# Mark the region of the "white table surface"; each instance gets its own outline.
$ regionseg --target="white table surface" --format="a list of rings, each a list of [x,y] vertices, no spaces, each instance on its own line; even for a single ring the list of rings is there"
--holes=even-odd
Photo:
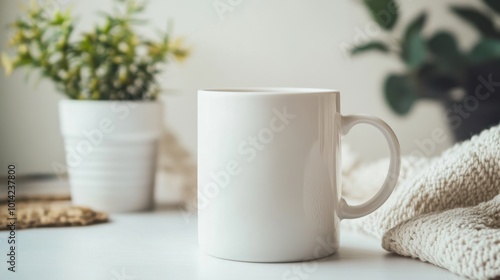
[[[27,279],[74,280],[78,279],[93,280],[200,279],[292,279],[297,280],[316,279],[463,279],[447,271],[426,263],[386,253],[375,239],[342,229],[341,248],[336,255],[315,262],[267,264],[261,263],[248,263],[224,260],[208,256],[200,252],[197,245],[197,226],[196,215],[189,216],[175,208],[161,207],[153,212],[112,215],[109,223],[83,227],[26,229],[17,231],[18,254],[16,273],[8,272],[6,261],[6,231],[0,231],[0,279]]]

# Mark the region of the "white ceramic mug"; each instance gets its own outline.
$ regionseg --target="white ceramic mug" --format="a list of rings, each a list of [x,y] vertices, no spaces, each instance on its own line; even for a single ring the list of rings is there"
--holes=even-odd
[[[290,88],[244,88],[238,89],[202,90],[198,91],[198,209],[199,243],[202,250],[213,256],[226,259],[255,262],[283,262],[309,260],[332,255],[339,247],[339,220],[361,217],[370,213],[382,205],[390,195],[396,183],[400,168],[400,150],[398,141],[394,133],[387,124],[378,118],[360,115],[342,116],[340,112],[340,94],[337,90]],[[390,150],[390,164],[388,174],[379,192],[367,202],[357,206],[349,206],[341,196],[341,139],[354,125],[364,123],[374,126],[386,137]]]

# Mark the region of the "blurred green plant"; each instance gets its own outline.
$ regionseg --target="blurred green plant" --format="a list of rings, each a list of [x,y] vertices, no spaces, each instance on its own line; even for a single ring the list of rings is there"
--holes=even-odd
[[[189,51],[184,47],[181,38],[172,39],[170,30],[161,33],[159,41],[144,39],[134,31],[134,26],[146,22],[138,17],[145,8],[145,3],[139,3],[133,0],[117,0],[114,14],[100,13],[104,20],[102,24],[95,25],[90,32],[85,32],[77,39],[73,40],[75,26],[70,11],[59,11],[49,14],[34,1],[27,9],[26,14],[10,24],[14,32],[8,43],[14,54],[2,53],[1,60],[7,74],[21,67],[29,68],[27,75],[34,69],[41,70],[42,77],[51,79],[56,85],[57,89],[72,99],[93,100],[154,100],[158,95],[160,88],[157,77],[162,70],[161,66],[171,58],[181,61],[188,57]]]
[[[500,0],[483,0],[484,5],[489,8],[482,11],[476,8],[451,6],[450,10],[457,16],[475,28],[481,34],[480,38],[473,48],[467,52],[460,50],[454,35],[447,31],[438,31],[427,39],[422,33],[427,17],[425,12],[421,14],[404,28],[402,39],[392,43],[380,41],[373,41],[354,47],[351,51],[351,55],[358,55],[370,51],[377,51],[383,53],[396,55],[406,66],[406,73],[394,73],[387,76],[384,85],[384,92],[387,103],[399,115],[406,115],[418,99],[431,99],[450,104],[452,97],[452,91],[456,89],[463,89],[468,95],[473,92],[467,92],[470,75],[482,67],[482,63],[487,63],[490,70],[492,60],[494,65],[500,72],[500,30],[496,28],[493,19],[497,15],[493,12],[500,13]],[[377,23],[387,32],[392,32],[398,18],[398,9],[394,0],[364,0],[364,4]]]

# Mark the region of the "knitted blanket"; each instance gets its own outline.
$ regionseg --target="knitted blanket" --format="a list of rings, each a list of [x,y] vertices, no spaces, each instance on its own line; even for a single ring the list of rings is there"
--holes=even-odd
[[[371,214],[359,219],[343,221],[347,226],[380,239],[385,250],[431,263],[444,268],[459,275],[475,279],[487,279],[500,278],[500,124],[465,142],[457,144],[436,158],[404,157],[399,181],[393,194],[383,206]],[[352,153],[344,152],[343,181],[343,194],[351,204],[368,199],[378,190],[387,172],[388,160],[383,160],[363,166]]]

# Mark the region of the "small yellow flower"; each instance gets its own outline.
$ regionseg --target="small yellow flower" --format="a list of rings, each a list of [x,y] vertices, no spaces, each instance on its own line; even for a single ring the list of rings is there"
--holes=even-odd
[[[21,32],[16,32],[13,36],[12,35],[8,41],[8,45],[11,46],[15,46],[17,44],[22,41],[23,37],[23,33]]]
[[[184,39],[182,38],[177,38],[169,44],[169,48],[171,52],[174,56],[179,62],[183,62],[189,55],[190,53],[190,49],[185,47],[184,44]]]
[[[39,8],[38,2],[36,0],[32,0],[30,1],[29,2],[29,6],[28,8],[32,10],[35,10]]]
[[[119,56],[114,56],[112,60],[114,61],[112,62],[119,64],[123,62],[123,58]]]
[[[21,44],[18,48],[18,52],[21,54],[25,54],[28,53],[28,48],[26,44]]]
[[[136,46],[139,42],[138,38],[136,37],[138,36],[133,35],[130,40],[130,42],[129,42],[131,46]]]
[[[160,55],[161,51],[161,47],[157,44],[153,44],[149,46],[148,50],[148,54],[151,56],[156,56]]]
[[[14,67],[12,62],[8,56],[4,53],[2,53],[1,58],[1,62],[3,66],[5,69],[6,75],[10,75],[13,71]]]
[[[118,71],[118,81],[121,83],[125,82],[127,78],[128,74],[126,68],[126,67],[121,66]]]

